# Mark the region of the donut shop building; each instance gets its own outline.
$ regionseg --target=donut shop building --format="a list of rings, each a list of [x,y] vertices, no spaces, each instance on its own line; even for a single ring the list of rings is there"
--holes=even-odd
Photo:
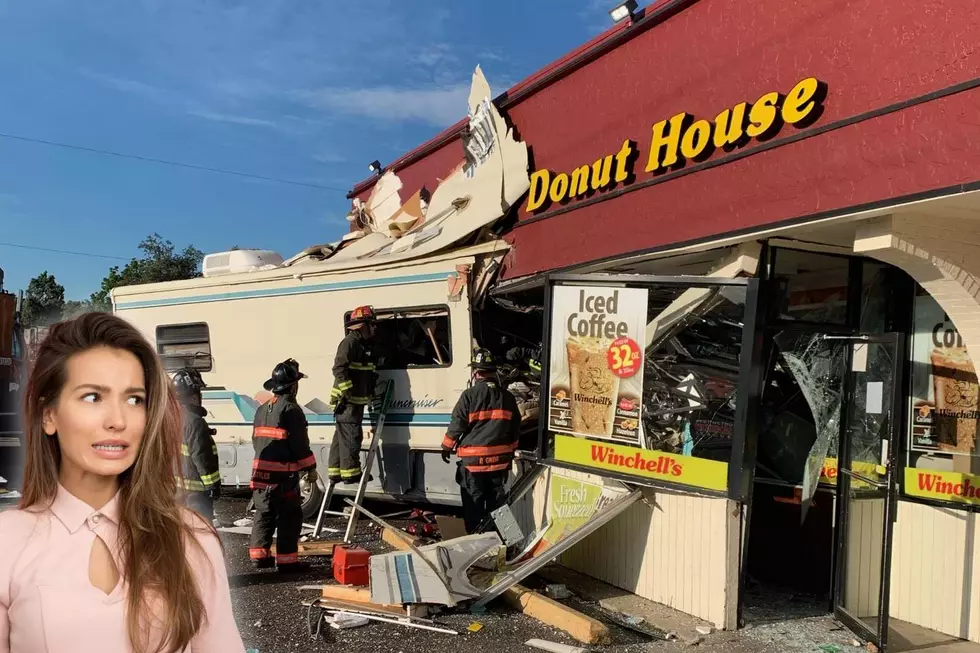
[[[528,453],[559,474],[595,482],[614,478],[644,487],[645,498],[562,556],[560,563],[723,628],[736,629],[745,610],[758,596],[810,595],[867,639],[886,645],[905,624],[980,643],[980,451],[977,447],[978,393],[974,360],[980,361],[980,85],[980,17],[972,0],[893,2],[667,0],[655,3],[495,98],[494,104],[529,150],[528,192],[500,223],[499,234],[509,247],[492,293],[494,303],[534,308],[543,345],[540,440]],[[433,185],[462,160],[460,123],[391,164],[408,194]],[[610,360],[625,341],[641,352],[642,364],[628,376],[588,372],[589,361]],[[570,395],[603,407],[599,410],[568,408]],[[355,187],[351,197],[368,197],[374,179]]]

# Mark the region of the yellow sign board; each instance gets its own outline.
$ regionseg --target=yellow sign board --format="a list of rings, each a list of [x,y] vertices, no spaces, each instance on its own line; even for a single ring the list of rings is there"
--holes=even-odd
[[[884,475],[885,471],[880,465],[872,462],[855,462],[851,464],[853,472],[871,479],[877,479]],[[836,486],[838,474],[838,460],[835,458],[826,458],[821,471],[819,482],[822,484],[827,484]],[[867,485],[857,481],[854,486]]]
[[[938,471],[926,469],[906,468],[905,473],[905,494],[912,496],[936,500],[949,501],[972,505],[980,506],[980,475],[976,475],[947,471]]]
[[[563,435],[555,435],[555,456],[556,460],[601,470],[616,472],[648,479],[680,484],[712,490],[725,491],[727,487],[728,463],[652,450],[645,450],[632,446],[619,445],[607,442],[600,442]]]

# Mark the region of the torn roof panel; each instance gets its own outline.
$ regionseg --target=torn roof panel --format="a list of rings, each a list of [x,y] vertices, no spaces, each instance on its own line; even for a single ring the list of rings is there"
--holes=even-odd
[[[355,199],[348,217],[360,235],[348,236],[356,241],[339,249],[326,258],[373,265],[383,261],[398,261],[421,257],[450,248],[504,217],[530,188],[528,150],[526,144],[519,141],[491,100],[491,88],[478,66],[474,71],[468,102],[468,122],[457,157],[447,177],[440,181],[428,199],[421,190],[402,203],[398,191],[405,185],[394,172],[386,172],[373,188],[368,200]],[[289,264],[299,262],[295,256]]]

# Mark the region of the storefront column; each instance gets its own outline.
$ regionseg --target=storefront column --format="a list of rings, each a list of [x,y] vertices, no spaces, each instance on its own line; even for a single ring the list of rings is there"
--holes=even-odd
[[[911,215],[892,215],[876,218],[857,228],[854,243],[854,251],[888,263],[904,270],[934,297],[956,326],[972,359],[980,361],[980,213],[975,219],[939,217],[926,214]]]

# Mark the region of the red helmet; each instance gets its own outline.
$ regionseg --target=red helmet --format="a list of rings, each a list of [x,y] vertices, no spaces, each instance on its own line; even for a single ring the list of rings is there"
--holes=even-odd
[[[360,306],[353,310],[348,317],[346,325],[348,327],[371,322],[375,322],[376,318],[373,307],[369,306]]]

